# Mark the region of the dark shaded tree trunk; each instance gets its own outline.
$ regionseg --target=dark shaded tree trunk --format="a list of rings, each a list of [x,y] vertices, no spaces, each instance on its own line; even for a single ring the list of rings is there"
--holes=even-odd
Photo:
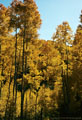
[[[63,67],[62,69],[62,77],[63,89],[63,94],[64,100],[64,104],[66,104],[66,101],[65,96],[66,98],[65,91],[65,74],[63,70]]]
[[[21,85],[22,86],[21,91],[21,120],[23,120],[23,108],[24,96],[24,80],[22,74],[22,80]],[[24,26],[24,30],[23,43],[23,47],[22,60],[22,73],[23,75],[24,74],[24,52],[25,40],[25,23]]]
[[[0,71],[1,69],[1,65],[2,67],[1,62],[1,37],[0,40]],[[0,84],[0,98],[1,96],[1,89],[2,81]]]
[[[28,117],[27,112],[27,105],[28,107],[27,102],[27,94],[26,96],[25,107],[25,115],[24,116],[25,120],[27,120],[27,115]]]
[[[1,75],[4,76],[4,58],[2,61],[2,68]]]
[[[35,109],[35,120],[37,120],[37,102],[38,96],[38,92],[36,92],[36,98]]]
[[[0,99],[1,97],[1,92],[2,84],[2,80],[0,83]]]
[[[1,37],[0,39],[0,68],[1,66]]]
[[[17,27],[16,29],[16,38],[15,51],[15,82],[16,90],[15,99],[15,103],[16,105],[17,95]]]
[[[27,56],[25,56],[25,75],[27,72]]]
[[[15,94],[15,102],[16,104],[17,94],[17,25],[16,27],[16,36],[15,49],[15,67],[14,80],[13,93],[13,98]],[[15,93],[15,89],[16,87],[16,91]]]
[[[41,108],[41,116],[40,120],[43,120],[43,108]]]
[[[66,47],[67,60],[67,67],[66,80],[66,89],[67,99],[67,103],[68,115],[69,113],[69,107],[70,101],[69,88],[69,81],[68,70],[69,70],[68,65],[68,51]]]

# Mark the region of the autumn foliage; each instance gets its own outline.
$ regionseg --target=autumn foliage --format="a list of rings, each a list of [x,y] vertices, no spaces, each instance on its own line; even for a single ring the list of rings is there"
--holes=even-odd
[[[72,30],[68,22],[64,22],[56,27],[56,31],[53,35],[51,40],[43,40],[39,39],[38,34],[38,29],[40,29],[42,22],[38,8],[34,0],[24,0],[23,2],[20,0],[13,0],[10,6],[7,9],[4,5],[0,4],[0,119],[11,120],[48,120],[60,119],[63,117],[75,117],[82,118],[82,12],[80,18],[80,23],[77,28],[75,35],[73,35]]]

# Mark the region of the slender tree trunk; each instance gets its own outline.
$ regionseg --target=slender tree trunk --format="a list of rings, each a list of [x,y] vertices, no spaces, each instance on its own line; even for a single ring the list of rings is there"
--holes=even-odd
[[[16,104],[17,94],[17,25],[16,27],[16,36],[15,49],[15,67],[14,80],[13,93],[13,97],[15,94],[15,102]],[[16,88],[16,94],[15,91],[15,86]]]
[[[67,88],[68,100],[69,103],[69,84],[68,77],[69,79],[68,72],[68,68],[69,70],[68,65],[68,49],[67,51],[67,82],[66,80],[67,84]]]
[[[16,39],[15,52],[15,82],[16,90],[15,99],[15,103],[16,105],[17,95],[17,27],[16,29]]]
[[[1,66],[2,68],[1,61],[1,37],[0,40],[0,72],[1,70]],[[1,86],[2,82],[0,82],[0,98],[1,96]]]
[[[41,118],[39,119],[43,120],[43,108],[41,108]]]
[[[25,75],[27,72],[27,56],[25,56]]]
[[[2,70],[1,74],[3,77],[4,73],[4,58],[2,61]]]
[[[69,80],[68,72],[69,68],[68,67],[69,63],[68,62],[68,49],[67,52],[67,85],[68,91],[67,89],[68,97],[68,102],[70,102],[69,89],[69,83],[68,78]]]
[[[64,100],[64,104],[66,104],[66,98],[65,95],[66,97],[65,92],[65,75],[62,67],[62,77],[63,89],[63,94]]]
[[[25,32],[26,26],[26,22],[24,21],[24,29],[23,42],[23,46],[22,59],[22,76],[21,89],[21,120],[23,120],[23,110],[24,98],[24,80],[23,76],[25,69],[24,63],[25,63],[24,59],[25,55],[24,53],[25,43]],[[24,16],[24,20],[25,20],[25,14]],[[24,0],[23,0],[23,4],[24,2]]]
[[[0,39],[0,68],[1,66],[1,37]]]
[[[38,92],[36,92],[36,98],[35,109],[35,120],[37,120],[37,104]]]
[[[4,68],[3,70],[4,64],[4,60],[3,58],[3,62],[1,56],[1,50],[2,52],[1,47],[1,38],[0,40],[0,71],[2,76],[3,76],[3,72]],[[1,92],[2,84],[2,80],[0,83],[0,99],[1,97]]]
[[[23,108],[24,96],[24,81],[23,77],[24,71],[24,52],[25,40],[25,23],[24,26],[24,30],[23,43],[23,47],[22,60],[22,78],[21,87],[22,85],[21,90],[21,120],[23,120]]]
[[[67,44],[66,47],[66,52],[67,60],[66,58],[67,64],[66,62],[67,66],[66,75],[66,80],[65,84],[66,88],[66,105],[67,103],[66,107],[67,105],[67,111],[69,114],[69,104],[70,100],[69,91],[69,87],[68,74],[68,68],[69,70],[68,65],[68,53]]]
[[[67,85],[66,89],[67,87],[67,94],[68,106],[68,115],[69,113],[69,105],[70,101],[69,88],[69,81],[68,70],[69,70],[68,65],[68,49],[67,51],[67,76],[66,81],[67,79],[66,83]]]
[[[11,67],[10,75],[10,79],[9,83],[8,94],[10,98],[10,87],[12,79],[11,76],[12,69]]]
[[[24,98],[24,89],[22,87],[21,98],[21,120],[23,120],[23,110]]]
[[[20,62],[20,58],[21,50],[19,52],[18,64],[17,67],[17,73],[19,70]]]
[[[27,105],[28,107],[27,102],[27,95],[26,93],[26,97],[25,106],[25,116],[24,116],[26,120],[27,120],[27,115],[28,117],[27,112]]]
[[[2,80],[0,83],[0,97],[1,99],[1,95],[2,91],[1,93],[2,84]]]

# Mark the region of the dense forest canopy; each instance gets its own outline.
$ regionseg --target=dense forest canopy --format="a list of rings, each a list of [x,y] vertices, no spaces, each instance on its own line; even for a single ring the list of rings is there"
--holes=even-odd
[[[38,34],[38,29],[40,29],[42,22],[38,8],[34,0],[23,0],[25,1],[17,0],[13,0],[9,7],[7,8],[2,4],[0,4],[0,120],[38,120],[43,120],[68,119],[74,118],[78,120],[78,119],[82,119],[82,10],[80,16],[80,22],[77,27],[75,35],[73,35],[73,32],[68,22],[66,21],[62,22],[61,24],[57,26],[56,31],[52,36],[52,40],[43,40],[39,39]]]

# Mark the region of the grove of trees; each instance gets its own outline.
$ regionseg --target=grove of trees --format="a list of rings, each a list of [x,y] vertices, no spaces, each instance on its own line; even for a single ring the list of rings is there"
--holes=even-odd
[[[2,4],[0,4],[0,120],[53,120],[58,119],[56,120],[65,119],[82,119],[82,11],[80,17],[80,22],[77,27],[75,35],[73,35],[73,32],[68,22],[66,21],[62,22],[61,24],[57,26],[56,31],[52,36],[52,40],[43,40],[39,39],[38,30],[41,26],[42,22],[38,8],[34,0],[13,0],[9,7],[7,8]]]

